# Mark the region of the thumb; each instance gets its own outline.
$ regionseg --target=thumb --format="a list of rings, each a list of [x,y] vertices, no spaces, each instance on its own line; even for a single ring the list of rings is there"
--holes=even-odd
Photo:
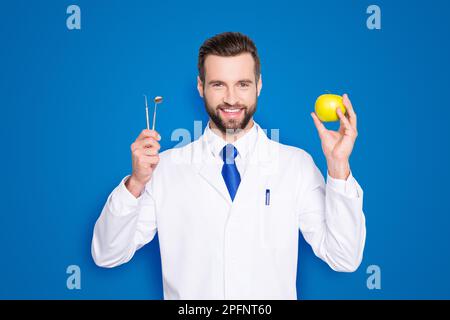
[[[311,116],[313,119],[314,123],[316,127],[320,137],[322,137],[326,130],[325,126],[323,124],[320,120],[315,113],[316,112],[311,112]]]

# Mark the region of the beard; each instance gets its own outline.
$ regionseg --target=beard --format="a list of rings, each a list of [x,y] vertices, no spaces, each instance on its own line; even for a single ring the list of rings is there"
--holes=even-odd
[[[239,104],[230,105],[228,104],[220,104],[215,107],[209,104],[205,94],[204,96],[204,101],[206,110],[211,120],[216,126],[223,134],[229,133],[233,134],[238,132],[246,127],[256,111],[257,105],[257,95],[254,104],[250,106]],[[242,119],[225,119],[221,116],[220,109],[226,109],[224,108],[235,109],[243,109],[244,114]]]

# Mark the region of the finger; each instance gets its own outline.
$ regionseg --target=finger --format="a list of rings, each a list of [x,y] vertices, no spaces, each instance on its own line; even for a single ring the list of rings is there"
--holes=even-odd
[[[145,148],[142,150],[142,154],[146,156],[153,156],[158,154],[159,150],[159,148]]]
[[[344,94],[343,97],[343,102],[347,110],[348,116],[349,114],[349,119],[352,126],[356,129],[357,123],[357,117],[351,102],[347,94]]]
[[[320,137],[321,136],[327,131],[325,130],[327,130],[323,124],[320,120],[315,113],[316,112],[311,112],[311,115],[314,121],[314,123],[316,127]]]
[[[146,164],[151,164],[149,165],[157,164],[159,161],[159,155],[153,155],[149,156],[143,156],[140,160],[141,163]]]
[[[152,138],[148,138],[141,141],[140,142],[144,148],[155,148],[159,150],[160,149],[160,145],[158,141],[157,141]]]
[[[343,114],[341,109],[337,107],[336,112],[338,116],[341,121],[341,126],[342,126],[346,129],[351,129],[352,127],[349,121],[345,115]]]
[[[134,148],[133,150],[144,148],[155,148],[159,150],[160,149],[160,145],[157,141],[152,138],[147,138],[143,139],[134,143]]]
[[[136,153],[140,151],[140,150],[149,149],[155,149],[159,150],[160,148],[160,144],[156,141],[150,138],[146,138],[146,139],[134,142],[131,146],[131,151],[134,153]]]
[[[353,127],[351,125],[349,121],[345,115],[344,115],[340,109],[338,107],[336,111],[341,121],[340,123],[340,127],[339,132],[351,137],[355,139],[356,139],[357,135],[357,130]]]
[[[161,138],[158,132],[154,130],[152,130],[144,129],[140,134],[136,140],[136,141],[141,140],[147,138],[153,138],[156,140],[160,140]]]

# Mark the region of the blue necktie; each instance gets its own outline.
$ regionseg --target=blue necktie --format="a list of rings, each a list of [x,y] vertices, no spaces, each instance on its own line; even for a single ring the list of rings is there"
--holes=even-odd
[[[222,169],[222,175],[232,200],[233,201],[235,197],[238,188],[241,180],[240,175],[235,163],[235,159],[238,153],[236,148],[231,144],[227,144],[222,150],[222,156],[224,163]]]

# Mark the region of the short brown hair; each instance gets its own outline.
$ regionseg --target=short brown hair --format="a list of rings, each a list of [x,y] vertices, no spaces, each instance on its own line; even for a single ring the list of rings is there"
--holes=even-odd
[[[205,78],[205,69],[204,64],[205,60],[208,55],[214,55],[226,57],[236,56],[243,53],[250,53],[254,59],[255,65],[255,77],[258,82],[261,71],[260,61],[255,44],[248,36],[238,32],[225,32],[216,35],[206,40],[199,49],[198,62],[198,70],[200,79],[204,84]]]

